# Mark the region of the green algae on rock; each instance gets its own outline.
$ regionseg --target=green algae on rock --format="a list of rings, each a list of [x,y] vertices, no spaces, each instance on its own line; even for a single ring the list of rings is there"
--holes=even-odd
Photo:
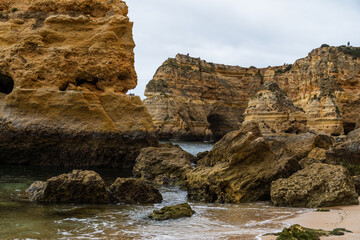
[[[279,236],[275,239],[278,240],[320,240],[320,236],[342,235],[346,232],[352,232],[342,228],[337,228],[331,231],[327,231],[319,229],[312,229],[303,227],[297,224],[293,225],[288,228],[284,228],[282,232],[280,233],[274,234]]]
[[[188,203],[182,203],[184,204],[179,204],[171,206],[166,206],[159,210],[154,210],[153,213],[148,216],[150,219],[155,220],[162,220],[175,219],[187,217],[191,217],[195,212],[196,211],[193,211]]]

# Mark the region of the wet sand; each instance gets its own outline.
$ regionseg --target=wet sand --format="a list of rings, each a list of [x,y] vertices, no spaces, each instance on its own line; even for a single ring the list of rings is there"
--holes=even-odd
[[[360,205],[353,205],[355,206],[330,207],[331,211],[329,212],[311,212],[302,214],[296,217],[285,220],[285,224],[286,223],[290,225],[294,224],[298,224],[304,227],[327,230],[332,230],[336,228],[346,228],[354,233],[346,233],[342,236],[337,236],[323,237],[320,239],[329,240],[360,240]],[[264,236],[260,238],[263,240],[272,240],[276,239],[276,236]]]

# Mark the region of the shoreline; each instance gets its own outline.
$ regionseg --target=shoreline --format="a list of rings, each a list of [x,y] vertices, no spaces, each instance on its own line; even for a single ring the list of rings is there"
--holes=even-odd
[[[298,224],[304,227],[316,229],[321,229],[330,231],[336,228],[345,228],[348,230],[352,231],[352,233],[345,233],[345,235],[340,236],[336,236],[322,237],[319,239],[330,240],[355,240],[360,239],[360,226],[358,222],[360,218],[360,205],[350,205],[352,206],[347,206],[327,207],[332,211],[328,212],[317,212],[315,211],[301,214],[295,217],[284,220],[284,224],[289,225]],[[277,236],[271,235],[266,236],[259,236],[261,240],[275,240]]]

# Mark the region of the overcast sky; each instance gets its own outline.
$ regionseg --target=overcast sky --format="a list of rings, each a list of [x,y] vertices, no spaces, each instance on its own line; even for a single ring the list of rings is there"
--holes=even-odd
[[[188,54],[210,62],[247,67],[251,66],[262,67],[281,65],[285,63],[292,63],[297,59],[306,56],[308,52],[324,43],[331,45],[345,45],[349,40],[353,46],[360,46],[360,0],[354,0],[126,0],[129,7],[129,16],[134,25],[133,32],[136,45],[135,52],[135,66],[138,76],[138,85],[136,89],[129,91],[143,97],[145,86],[152,78],[157,68],[169,57],[174,57],[178,53]]]

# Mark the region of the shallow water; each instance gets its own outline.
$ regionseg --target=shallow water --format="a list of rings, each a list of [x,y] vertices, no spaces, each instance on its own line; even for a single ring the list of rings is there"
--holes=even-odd
[[[308,210],[304,209],[275,208],[268,202],[260,202],[248,204],[216,204],[190,203],[196,214],[190,218],[157,222],[146,218],[155,209],[168,205],[187,202],[187,193],[176,187],[164,187],[160,189],[164,199],[161,204],[149,205],[91,205],[69,204],[43,205],[24,201],[21,197],[22,192],[33,182],[37,180],[45,180],[50,177],[63,173],[67,173],[71,169],[53,168],[44,168],[24,166],[0,166],[0,239],[254,239],[259,235],[281,229],[285,225],[282,220]],[[120,176],[125,177],[130,176],[131,172],[111,170],[96,170],[105,180],[109,184]],[[209,149],[208,144],[196,143],[184,148],[193,154]]]

